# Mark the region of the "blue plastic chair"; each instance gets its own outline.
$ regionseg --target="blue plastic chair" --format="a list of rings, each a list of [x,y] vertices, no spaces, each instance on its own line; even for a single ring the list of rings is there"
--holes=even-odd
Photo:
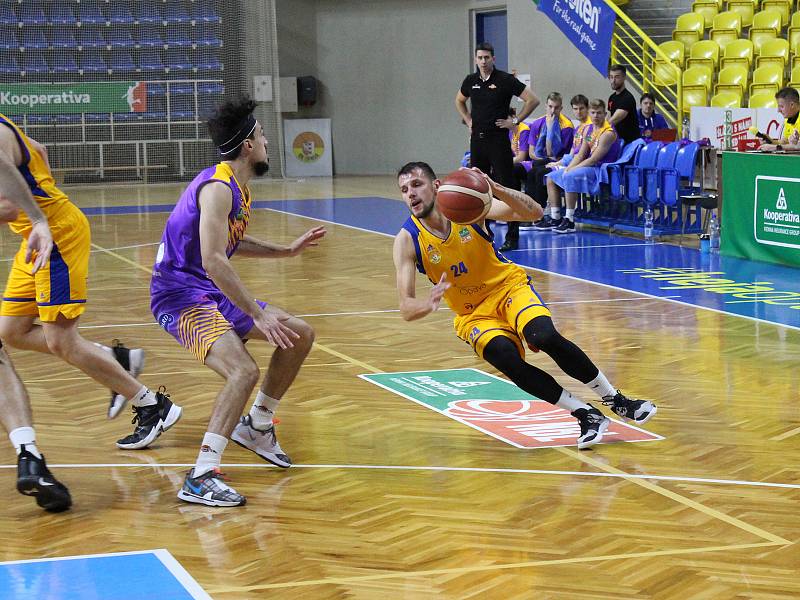
[[[77,48],[78,44],[71,29],[63,28],[52,29],[51,38],[51,46],[54,48],[65,48],[70,49]]]
[[[146,2],[138,2],[134,4],[138,7],[138,11],[136,17],[140,24],[160,24],[164,21],[160,5],[159,4]]]
[[[189,82],[180,82],[178,83],[174,83],[169,85],[169,92],[172,96],[183,95],[194,95],[194,84]]]
[[[192,65],[185,52],[177,50],[169,50],[166,54],[165,66],[168,68],[171,73],[192,71]]]
[[[207,23],[221,23],[221,18],[214,10],[213,6],[206,2],[194,2],[194,17],[196,21]]]
[[[169,28],[165,37],[165,42],[168,47],[173,48],[188,48],[192,46],[192,42],[187,31],[181,28],[175,27]]]
[[[220,95],[224,94],[225,89],[223,83],[213,82],[202,82],[198,84],[198,93],[201,95]]]
[[[636,162],[632,165],[626,166],[624,170],[624,181],[625,199],[632,204],[637,204],[643,200],[643,181],[644,169],[654,167],[659,153],[664,143],[657,140],[646,144],[638,154]]]
[[[203,71],[215,73],[223,70],[224,68],[223,64],[215,53],[202,53],[197,56],[196,66],[199,71]]]
[[[80,27],[78,37],[79,45],[85,48],[102,48],[107,45],[100,29],[91,27]]]
[[[80,70],[84,73],[108,73],[108,68],[105,62],[99,52],[95,50],[84,50],[80,55]]]
[[[46,39],[43,31],[39,29],[35,29],[23,28],[20,42],[20,46],[26,49],[44,49],[49,47],[49,43]]]
[[[79,70],[75,58],[73,54],[69,52],[61,52],[51,58],[53,73],[59,73],[68,74],[72,73],[77,74]]]
[[[0,60],[0,73],[9,74],[14,74],[19,75],[20,69],[17,60],[14,56],[8,56]]]
[[[164,41],[161,36],[159,29],[154,27],[142,27],[139,31],[138,45],[143,48],[160,48],[164,46]]]
[[[662,188],[662,181],[664,172],[668,169],[674,168],[675,160],[678,152],[681,147],[681,142],[672,142],[662,147],[659,152],[655,167],[644,169],[644,201],[649,206],[653,206],[660,200],[659,195]]]
[[[0,49],[17,50],[19,47],[19,42],[16,34],[13,29],[4,27],[5,28],[0,28]]]
[[[204,24],[200,25],[196,25],[194,29],[195,36],[194,41],[198,47],[221,47],[223,44],[221,39],[215,30],[215,26],[208,24]]]
[[[165,71],[165,66],[158,51],[141,51],[139,59],[139,66],[142,72],[148,74],[163,74]],[[150,86],[148,86],[148,95],[150,92]]]
[[[689,194],[696,190],[694,181],[699,145],[694,141],[678,149],[673,168],[664,169],[661,183],[662,187],[659,196],[660,202],[666,206],[677,206],[680,201],[680,195]]]
[[[120,27],[112,27],[108,36],[108,44],[113,48],[133,48],[135,45],[131,33],[128,29]]]
[[[113,2],[110,7],[109,14],[109,19],[112,24],[133,24],[135,20],[128,6],[120,2]]]
[[[76,25],[77,20],[74,12],[66,2],[50,2],[48,19],[49,23],[55,25]]]
[[[0,24],[9,25],[16,25],[20,22],[14,11],[11,7],[3,3],[0,7]]]
[[[640,140],[636,140],[630,144],[625,145],[622,149],[620,157],[616,162],[604,165],[603,166],[605,173],[601,181],[609,185],[609,196],[611,200],[621,200],[624,194],[623,179],[623,168],[636,160],[638,154],[644,146],[644,142]],[[618,142],[623,141],[619,137]]]
[[[81,2],[79,5],[79,10],[78,19],[83,24],[106,24],[106,19],[101,10],[99,5],[87,2]]]
[[[192,19],[191,17],[181,3],[171,2],[166,5],[166,8],[164,14],[164,21],[169,24],[173,24],[190,23]]]
[[[31,73],[37,74],[42,73],[49,73],[50,69],[43,53],[39,51],[31,51],[24,54],[22,70],[26,72],[26,74]]]
[[[43,25],[47,24],[47,17],[46,17],[42,6],[34,3],[26,3],[21,6],[18,14],[19,20],[23,25]]]
[[[76,113],[66,113],[62,114],[58,114],[54,115],[54,122],[57,124],[73,124],[80,123],[81,119],[81,115]]]
[[[109,66],[114,73],[131,73],[136,71],[136,66],[129,51],[117,50],[112,52],[109,62]]]

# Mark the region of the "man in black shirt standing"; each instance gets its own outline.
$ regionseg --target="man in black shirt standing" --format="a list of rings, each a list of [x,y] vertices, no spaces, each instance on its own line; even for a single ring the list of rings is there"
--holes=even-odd
[[[477,45],[475,55],[476,72],[465,78],[455,100],[456,107],[471,133],[471,165],[492,176],[494,180],[508,187],[513,187],[513,156],[509,132],[532,113],[540,102],[530,89],[512,75],[494,68],[494,50],[491,44],[485,42]],[[515,117],[509,117],[510,102],[513,96],[519,96],[525,104]],[[467,98],[471,101],[471,110],[466,109]]]
[[[638,125],[637,106],[633,95],[625,88],[626,74],[626,68],[622,65],[614,65],[610,66],[608,77],[613,92],[608,99],[608,120],[615,128],[620,138],[627,144],[641,137],[640,130]]]

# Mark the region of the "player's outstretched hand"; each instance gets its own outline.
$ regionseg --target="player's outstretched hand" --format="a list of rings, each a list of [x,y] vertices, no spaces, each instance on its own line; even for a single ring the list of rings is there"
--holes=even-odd
[[[468,170],[471,170],[477,173],[481,176],[488,182],[490,191],[492,194],[492,196],[496,196],[497,183],[492,180],[486,173],[482,172],[478,167],[472,167]]]
[[[438,282],[432,289],[430,296],[430,304],[432,312],[437,311],[446,290],[450,288],[451,284],[446,279],[446,275],[444,272]]]
[[[325,236],[327,232],[323,225],[311,229],[299,237],[290,244],[290,256],[295,256],[299,254],[309,247],[319,245],[319,240]]]
[[[264,307],[254,319],[254,324],[265,336],[268,342],[280,348],[285,349],[293,347],[292,339],[299,339],[300,335],[283,323],[283,321],[286,317],[281,313],[277,313],[270,309],[270,307]]]
[[[50,258],[53,246],[53,240],[51,232],[46,221],[40,221],[33,224],[32,228],[27,241],[27,247],[25,257],[25,262],[29,263],[33,261],[32,273],[36,273],[41,268],[46,265]]]

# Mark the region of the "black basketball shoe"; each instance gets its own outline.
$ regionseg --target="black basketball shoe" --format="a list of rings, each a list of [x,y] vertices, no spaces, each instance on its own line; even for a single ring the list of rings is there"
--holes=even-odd
[[[119,364],[135,378],[140,374],[143,368],[145,353],[143,349],[129,349],[121,342],[117,339],[112,341],[111,352]],[[108,410],[108,418],[113,419],[121,413],[128,399],[122,395],[112,391],[111,398]]]
[[[649,401],[630,399],[617,390],[616,394],[603,397],[602,402],[605,406],[610,406],[612,411],[617,415],[636,424],[643,424],[650,420],[656,413],[657,409],[656,405]]]
[[[164,432],[171,428],[180,418],[182,413],[182,408],[171,402],[169,395],[165,393],[165,388],[161,387],[156,394],[157,404],[147,406],[133,407],[134,416],[131,422],[137,424],[132,434],[115,442],[118,448],[129,450],[142,449],[148,446]]]
[[[570,413],[579,421],[581,434],[577,439],[577,445],[579,449],[585,449],[601,442],[604,434],[610,424],[610,419],[604,416],[600,411],[589,404],[589,409],[580,408]]]
[[[35,497],[39,506],[50,512],[61,512],[69,509],[72,503],[70,494],[67,488],[54,477],[47,467],[44,457],[38,458],[22,445],[18,460],[17,490],[22,494]]]

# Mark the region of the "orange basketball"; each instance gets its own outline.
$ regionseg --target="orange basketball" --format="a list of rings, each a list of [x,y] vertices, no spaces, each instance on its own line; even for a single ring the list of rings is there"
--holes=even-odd
[[[488,212],[491,206],[492,198],[488,183],[482,175],[470,170],[458,170],[447,175],[438,190],[437,197],[437,206],[444,216],[454,223],[466,225],[482,220]]]

